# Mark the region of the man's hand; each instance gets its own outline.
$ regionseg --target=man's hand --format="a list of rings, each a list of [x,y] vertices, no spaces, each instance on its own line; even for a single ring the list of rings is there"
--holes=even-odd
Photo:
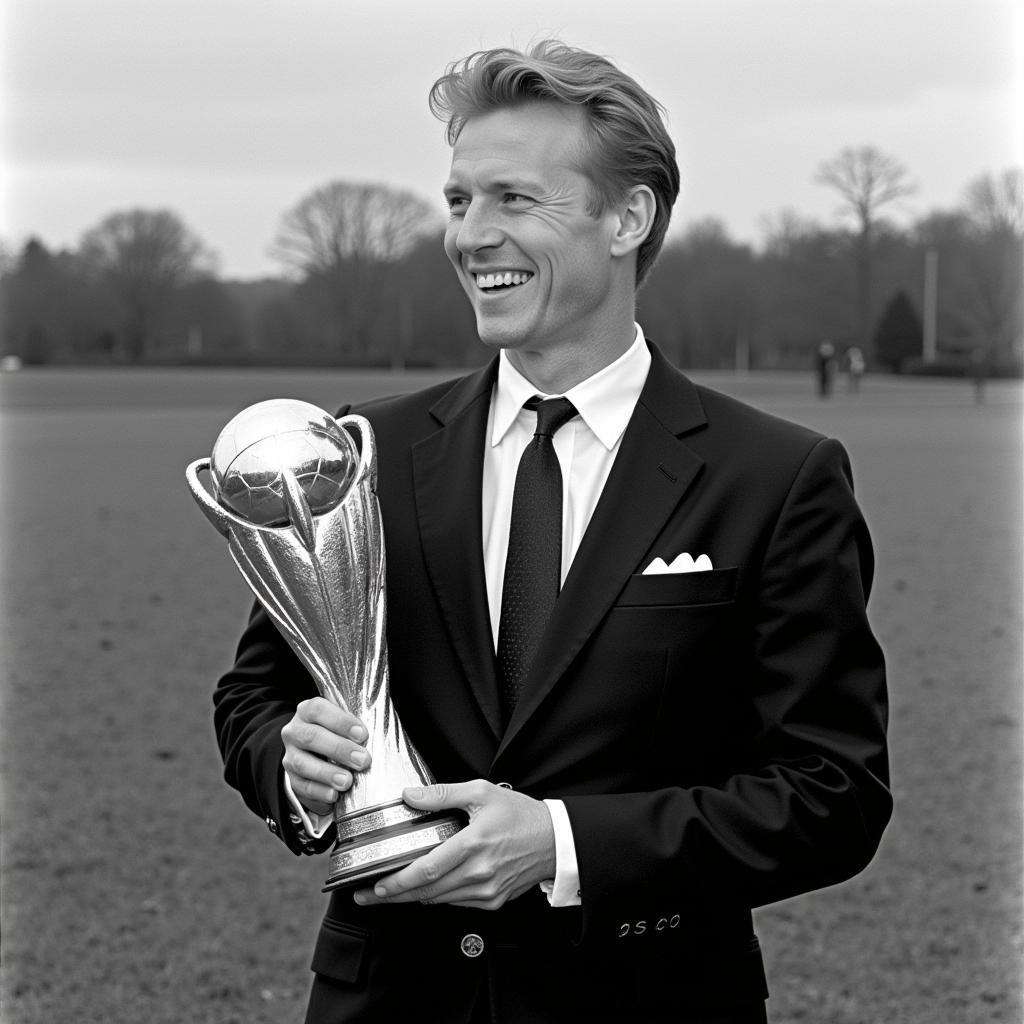
[[[353,779],[351,772],[365,769],[369,765],[370,755],[361,745],[368,738],[368,731],[358,718],[322,697],[314,697],[299,704],[293,717],[280,731],[286,749],[282,761],[295,795],[307,809],[317,814],[330,814],[340,794],[351,787]]]
[[[372,889],[359,889],[353,896],[360,905],[403,902],[444,903],[493,910],[542,881],[555,877],[554,835],[548,810],[542,802],[480,779],[472,782],[406,789],[402,798],[412,807],[423,809],[462,809],[469,815],[469,824],[453,837],[404,868],[379,880]]]

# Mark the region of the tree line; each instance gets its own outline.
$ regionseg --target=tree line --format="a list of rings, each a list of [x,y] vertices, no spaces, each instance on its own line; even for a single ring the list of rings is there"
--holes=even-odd
[[[0,251],[0,354],[27,363],[209,363],[329,365],[473,365],[484,359],[468,304],[442,250],[443,219],[433,206],[413,193],[376,184],[336,181],[314,189],[283,214],[270,251],[283,270],[280,277],[247,283],[220,279],[215,256],[174,211],[138,209],[114,212],[84,233],[77,248],[53,252],[33,237],[18,252]],[[720,220],[704,219],[669,241],[638,298],[638,316],[649,334],[678,365],[697,368],[807,368],[818,345],[828,339],[839,352],[856,345],[874,369],[959,373],[982,364],[989,373],[1020,374],[1024,331],[1024,174],[1016,169],[981,176],[968,184],[956,209],[936,210],[901,228],[890,216],[915,189],[904,166],[872,146],[845,149],[819,165],[815,180],[839,199],[835,223],[825,225],[787,209],[764,220],[764,240],[757,248],[732,239]],[[922,356],[927,320],[935,347],[926,367]]]

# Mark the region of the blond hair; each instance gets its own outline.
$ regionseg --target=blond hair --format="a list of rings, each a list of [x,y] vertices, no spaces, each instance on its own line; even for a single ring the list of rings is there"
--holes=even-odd
[[[594,185],[589,211],[593,216],[624,200],[632,186],[647,185],[657,200],[652,227],[637,253],[637,286],[644,280],[660,251],[681,182],[673,144],[664,123],[662,106],[634,80],[606,58],[547,39],[522,52],[507,47],[477,52],[450,65],[429,91],[430,111],[447,125],[446,138],[453,146],[468,118],[502,108],[538,100],[568,104],[583,110],[589,138],[586,166],[580,168]]]

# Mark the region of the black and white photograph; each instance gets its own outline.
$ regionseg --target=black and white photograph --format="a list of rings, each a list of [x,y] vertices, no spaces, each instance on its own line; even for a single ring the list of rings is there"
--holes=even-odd
[[[0,1022],[14,1024],[1021,1024],[1024,1010],[1024,10],[1019,0],[633,0],[524,0],[514,5],[316,0],[8,0],[0,14]]]

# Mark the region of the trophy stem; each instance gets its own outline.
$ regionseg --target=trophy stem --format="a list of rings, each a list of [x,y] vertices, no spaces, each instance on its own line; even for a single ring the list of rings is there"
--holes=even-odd
[[[323,617],[332,636],[337,637],[342,635],[322,563],[319,559],[313,559],[311,563],[320,596]],[[326,698],[343,707],[346,705],[341,689],[333,678],[329,680],[317,678],[318,687]],[[354,677],[354,666],[351,662],[354,652],[339,644],[335,649],[335,654],[343,668],[343,679],[350,679]]]
[[[433,849],[458,832],[466,822],[459,813],[450,810],[428,811],[413,809],[399,799],[340,815],[335,821],[338,837],[330,855],[329,874],[322,891],[326,892],[371,879],[398,869]]]

